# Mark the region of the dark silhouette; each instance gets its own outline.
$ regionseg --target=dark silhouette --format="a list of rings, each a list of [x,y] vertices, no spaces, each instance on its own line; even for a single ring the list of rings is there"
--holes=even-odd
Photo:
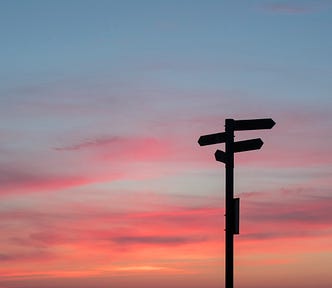
[[[234,265],[234,235],[239,234],[239,198],[234,198],[234,153],[260,149],[264,143],[260,138],[234,142],[234,131],[265,129],[271,129],[276,123],[270,118],[265,119],[257,119],[243,120],[225,119],[225,132],[201,136],[198,141],[199,145],[202,146],[221,143],[225,143],[225,152],[218,150],[215,153],[215,159],[220,162],[224,162],[226,171],[225,176],[225,190],[226,194],[225,201],[225,206],[226,227],[225,231],[226,235],[225,248],[226,255],[225,260],[225,288],[233,288],[234,284],[234,273],[233,269]]]

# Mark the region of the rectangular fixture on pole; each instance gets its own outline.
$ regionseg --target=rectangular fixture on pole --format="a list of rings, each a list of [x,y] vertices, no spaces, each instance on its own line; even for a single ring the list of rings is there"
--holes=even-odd
[[[240,216],[240,198],[234,198],[233,201],[234,217],[233,234],[239,234],[239,230]]]

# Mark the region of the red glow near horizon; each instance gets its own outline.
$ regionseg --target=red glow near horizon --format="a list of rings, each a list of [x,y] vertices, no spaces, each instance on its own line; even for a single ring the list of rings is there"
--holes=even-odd
[[[170,194],[166,191],[151,192],[144,191],[146,182],[163,178],[164,171],[158,171],[158,167],[183,161],[184,166],[174,169],[170,175],[175,179],[181,179],[181,170],[188,170],[193,164],[181,156],[183,149],[178,143],[143,137],[128,139],[113,138],[79,143],[56,150],[64,166],[69,152],[71,165],[90,159],[90,165],[99,167],[96,171],[77,166],[78,176],[69,177],[60,175],[56,177],[38,173],[22,174],[19,169],[6,172],[9,176],[1,196],[9,201],[7,208],[1,211],[0,216],[7,224],[2,231],[5,236],[0,243],[3,252],[0,259],[5,265],[0,268],[0,283],[30,283],[34,285],[44,285],[51,279],[70,279],[76,283],[89,279],[108,279],[109,283],[117,283],[118,277],[128,277],[132,279],[131,285],[139,278],[145,275],[161,278],[167,275],[184,277],[186,283],[207,284],[211,287],[223,282],[222,272],[224,252],[224,205],[222,197],[210,196],[202,202],[198,196]],[[324,190],[314,189],[315,179],[308,181],[305,190],[302,186],[277,189],[267,186],[270,191],[241,191],[241,234],[236,237],[236,274],[240,276],[239,286],[250,287],[248,283],[258,283],[252,280],[258,276],[257,271],[264,268],[278,275],[297,265],[306,269],[310,263],[303,258],[302,251],[315,254],[330,250],[329,241],[331,236],[329,208],[331,199]],[[109,167],[108,162],[121,164],[121,168],[109,178],[105,172]],[[258,172],[262,169],[258,152],[250,161]],[[115,190],[117,183],[127,183],[125,187],[130,187],[130,179],[135,179],[135,188]],[[135,164],[139,167],[155,167],[154,171],[145,172],[129,168]],[[241,154],[237,165],[247,171]],[[198,166],[209,167],[197,154]],[[88,202],[77,199],[74,194],[90,199]],[[27,202],[15,203],[19,197],[25,198]],[[313,248],[312,241],[320,244]],[[57,191],[50,194],[44,192]]]

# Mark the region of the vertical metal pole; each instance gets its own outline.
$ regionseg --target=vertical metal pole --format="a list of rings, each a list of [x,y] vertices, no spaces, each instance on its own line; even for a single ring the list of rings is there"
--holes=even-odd
[[[226,251],[225,256],[225,288],[233,288],[234,282],[233,270],[234,262],[234,246],[233,244],[234,240],[233,231],[234,209],[233,205],[234,191],[234,119],[226,119],[225,121],[226,143],[225,147],[227,160],[226,162],[225,185],[226,194],[225,198],[226,220],[225,247]]]

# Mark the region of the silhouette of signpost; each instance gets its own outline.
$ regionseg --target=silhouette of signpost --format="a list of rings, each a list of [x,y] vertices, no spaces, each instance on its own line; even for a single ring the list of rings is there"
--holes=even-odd
[[[225,201],[226,233],[225,250],[226,254],[225,259],[225,288],[233,288],[234,284],[234,273],[233,269],[234,263],[234,235],[239,234],[239,198],[234,198],[234,153],[260,149],[264,142],[259,138],[235,142],[234,141],[234,131],[254,130],[263,129],[271,129],[276,123],[270,118],[265,118],[261,119],[238,120],[230,119],[225,119],[225,132],[206,135],[201,136],[198,141],[199,145],[203,146],[221,143],[225,143],[225,152],[218,149],[215,153],[215,160],[225,164],[225,190],[226,194]]]

